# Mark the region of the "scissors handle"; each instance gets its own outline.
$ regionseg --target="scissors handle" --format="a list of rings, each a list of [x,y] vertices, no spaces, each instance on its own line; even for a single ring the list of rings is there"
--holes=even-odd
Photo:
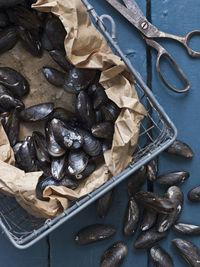
[[[188,91],[189,91],[190,87],[191,87],[190,82],[187,77],[182,70],[178,65],[173,58],[162,46],[152,39],[144,38],[147,44],[148,45],[157,50],[158,54],[157,55],[156,65],[156,69],[161,79],[166,86],[171,90],[177,93],[184,93]],[[186,88],[184,89],[180,89],[180,90],[175,88],[167,82],[163,75],[162,74],[160,67],[161,58],[164,56],[166,56],[170,61],[173,65],[175,69],[179,72],[180,76],[182,77],[186,84]]]

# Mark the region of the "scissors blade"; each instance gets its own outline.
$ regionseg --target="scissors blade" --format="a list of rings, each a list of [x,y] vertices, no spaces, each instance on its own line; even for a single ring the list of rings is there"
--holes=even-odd
[[[127,8],[135,14],[136,17],[136,14],[138,18],[143,18],[143,20],[146,20],[146,18],[141,10],[137,4],[135,0],[123,0],[123,1]]]

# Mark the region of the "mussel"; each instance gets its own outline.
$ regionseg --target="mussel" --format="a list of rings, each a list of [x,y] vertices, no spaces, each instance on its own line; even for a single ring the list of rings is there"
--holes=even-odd
[[[96,70],[90,69],[82,69],[73,67],[68,73],[67,72],[64,88],[68,93],[77,94],[81,91],[85,89],[92,83],[95,78],[96,74]]]
[[[97,109],[96,111],[95,109],[95,124],[99,124],[99,123],[103,122],[103,119],[101,111]]]
[[[42,103],[37,105],[31,106],[27,108],[22,111],[21,110],[20,117],[21,119],[26,122],[34,122],[41,121],[47,119],[51,116],[52,113],[54,108],[54,104],[52,103]]]
[[[11,146],[14,146],[17,141],[18,141],[19,133],[20,124],[19,117],[19,113],[16,109],[12,111],[11,111],[6,124],[4,126],[5,131],[7,135]]]
[[[190,174],[188,173],[190,172],[184,171],[176,171],[174,172],[170,172],[159,176],[156,181],[160,184],[164,185],[171,186],[181,183],[182,183],[187,179],[188,179]]]
[[[77,99],[77,109],[78,115],[83,123],[84,124],[90,129],[95,123],[95,115],[90,98],[89,97],[85,91],[82,91],[78,94]]]
[[[77,175],[83,172],[85,169],[88,163],[89,159],[89,157],[84,151],[80,150],[71,150],[69,154],[68,161],[68,170],[71,175]]]
[[[108,121],[107,122],[103,122],[92,126],[91,130],[92,134],[96,137],[105,139],[110,140],[112,140],[114,132],[114,124],[112,122]]]
[[[64,40],[67,33],[62,23],[58,17],[54,16],[53,17],[49,17],[46,21],[44,28],[48,38],[55,49],[64,49]]]
[[[66,187],[70,189],[74,190],[79,186],[79,182],[76,180],[74,180],[68,177],[69,176],[64,176],[60,182],[59,180],[59,185],[62,186]]]
[[[172,259],[168,253],[162,248],[159,246],[157,245],[155,246],[150,249],[150,253],[153,260],[157,267],[173,267],[174,265]]]
[[[55,49],[57,50],[51,50],[49,53],[50,55],[56,63],[66,71],[67,71],[73,68],[73,65],[66,59],[66,55],[65,51],[60,49]]]
[[[101,259],[101,263],[100,267],[118,267],[121,265],[127,254],[127,247],[124,243],[120,242],[116,242],[107,249],[103,254]]]
[[[3,53],[13,48],[17,42],[18,40],[18,35],[15,27],[11,26],[12,27],[5,28],[4,30],[0,31],[0,53]]]
[[[184,198],[183,194],[179,187],[175,186],[171,186],[167,191],[165,195],[165,197],[172,201],[174,204],[174,211],[173,211],[169,214],[159,214],[157,222],[157,229],[159,232],[163,232],[166,231],[171,228],[171,227],[177,220],[180,216],[182,211],[183,206],[183,202]]]
[[[192,243],[188,241],[178,238],[174,239],[173,238],[172,242],[175,247],[180,254],[191,267],[199,267],[200,265],[200,251],[198,247]]]
[[[153,159],[149,162],[148,161],[147,167],[147,171],[148,179],[151,181],[155,181],[157,179],[158,171],[158,157],[156,157]]]
[[[154,226],[156,222],[157,218],[157,212],[156,212],[153,210],[149,208],[145,208],[143,211],[143,214],[141,223],[140,227],[142,231],[144,231],[148,230]]]
[[[0,67],[0,84],[5,86],[7,88],[12,92],[14,96],[21,97],[25,96],[29,91],[29,85],[27,81],[20,73],[13,69],[8,67]]]
[[[52,122],[48,122],[45,128],[46,136],[47,146],[48,152],[51,156],[56,157],[58,157],[63,156],[66,152],[67,151],[56,142],[55,137],[53,131]]]
[[[180,156],[187,158],[192,158],[194,155],[194,153],[191,147],[182,141],[178,140],[175,140],[173,144],[166,149],[165,151],[171,154],[177,155]]]
[[[54,179],[58,181],[62,179],[63,178],[65,174],[65,170],[67,166],[66,161],[66,157],[64,154],[64,156],[57,158],[53,158],[51,162],[51,172]]]
[[[138,170],[134,173],[132,174],[128,181],[128,192],[129,196],[133,196],[139,191],[140,191],[145,182],[147,178],[147,170],[146,165],[144,165]]]
[[[46,32],[44,31],[42,31],[42,33],[40,35],[41,42],[42,48],[48,51],[50,51],[54,49],[53,46],[47,36]]]
[[[5,11],[3,9],[1,10],[0,11],[0,28],[4,28],[8,26],[9,26],[10,23],[7,15]]]
[[[187,223],[182,223],[178,222],[180,223],[176,223],[173,227],[174,230],[181,234],[192,236],[199,236],[200,234],[200,227],[199,225],[195,225]]]
[[[18,99],[14,98],[14,97],[11,92],[10,92],[2,85],[0,85],[0,111],[2,112],[11,111],[11,110],[16,108],[18,110],[22,110],[24,109],[24,105],[22,101]]]
[[[81,173],[76,174],[73,176],[72,177],[78,180],[82,179],[82,180],[86,178],[92,174],[96,168],[96,166],[94,162],[89,162],[85,168]],[[72,172],[71,174],[73,175]]]
[[[189,200],[193,202],[199,202],[200,200],[200,186],[198,186],[194,188],[189,191],[187,195]]]
[[[156,243],[165,238],[168,236],[169,231],[163,232],[162,233],[158,232],[157,233],[156,227],[154,227],[146,231],[141,232],[136,239],[134,246],[137,249],[143,249],[150,248],[156,244]]]
[[[74,114],[67,110],[61,107],[57,107],[56,109],[55,107],[51,116],[52,119],[55,118],[62,121],[66,123],[70,122],[71,123],[72,118],[73,120]]]
[[[81,135],[75,130],[68,125],[63,123],[62,121],[57,119],[53,119],[51,122],[53,133],[55,137],[56,142],[61,146],[66,149],[66,148],[77,149],[81,147],[82,147],[83,143],[84,140],[82,135]]]
[[[76,234],[75,239],[76,244],[81,245],[86,245],[100,241],[107,239],[111,237],[115,234],[116,230],[112,227],[108,225],[100,224],[95,224],[86,227],[81,230]]]
[[[163,197],[155,193],[151,192],[140,191],[135,194],[135,199],[140,203],[145,206],[145,207],[150,208],[159,213],[168,214],[174,211],[175,207],[174,203],[172,201],[165,197]]]
[[[128,203],[126,210],[123,227],[123,232],[125,236],[133,236],[135,233],[138,225],[139,217],[139,208],[133,197],[131,197]]]
[[[43,67],[43,73],[48,82],[54,85],[54,86],[61,87],[63,86],[65,82],[65,78],[66,74],[62,72],[57,70],[57,69],[49,67]]]
[[[43,197],[43,193],[44,189],[48,186],[57,186],[60,184],[51,177],[53,176],[50,176],[42,175],[39,179],[38,183],[36,187],[36,197],[41,200],[46,201],[44,200],[49,200],[49,198],[45,198]]]
[[[35,146],[36,155],[38,160],[43,164],[49,164],[51,161],[50,156],[48,152],[46,140],[45,136],[41,133],[37,131],[34,131],[32,134],[34,146]]]
[[[93,105],[94,109],[98,109],[104,104],[108,101],[108,98],[105,92],[105,90],[101,85],[101,84],[97,83],[99,84],[94,84],[89,87],[88,89],[88,93],[91,97],[92,96],[93,101]]]
[[[114,193],[114,189],[110,190],[102,196],[95,202],[96,210],[97,213],[100,218],[104,218],[107,214],[111,206]]]
[[[115,122],[119,115],[121,110],[113,101],[110,100],[102,106],[101,109],[103,115],[105,120],[107,121],[111,121]]]

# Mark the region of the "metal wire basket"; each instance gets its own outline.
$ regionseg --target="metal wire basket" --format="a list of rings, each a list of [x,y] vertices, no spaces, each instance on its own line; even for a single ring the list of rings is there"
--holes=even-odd
[[[87,0],[82,0],[92,18],[95,22],[96,26],[104,36],[110,46],[116,54],[120,56],[127,66],[134,77],[135,81],[135,85],[141,102],[147,109],[147,115],[141,123],[141,126],[139,140],[136,151],[133,156],[135,160],[135,164],[130,164],[123,172],[111,179],[99,188],[80,200],[75,202],[72,206],[63,212],[62,214],[51,220],[38,219],[30,215],[17,203],[15,199],[4,195],[0,193],[0,226],[5,234],[15,247],[22,249],[28,248],[68,220],[102,195],[114,187],[133,173],[142,166],[168,147],[175,139],[177,134],[177,130],[171,121],[155,98],[150,90],[141,78],[139,74],[134,68],[126,56],[121,51],[117,43],[115,35],[115,24],[112,18],[106,15],[98,16],[93,7],[89,4]],[[112,26],[112,34],[110,35],[103,22],[104,19],[110,19]]]

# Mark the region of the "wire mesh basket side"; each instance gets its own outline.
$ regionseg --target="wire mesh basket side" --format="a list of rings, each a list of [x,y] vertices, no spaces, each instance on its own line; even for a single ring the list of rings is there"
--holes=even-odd
[[[117,43],[115,32],[114,30],[110,36],[103,22],[104,18],[108,19],[109,16],[105,15],[99,17],[92,6],[88,2],[87,0],[82,0],[93,19],[96,26],[106,39],[111,48],[125,63],[134,77],[135,85],[140,101],[147,109],[147,116],[141,121],[140,132],[137,148],[133,156],[135,163],[131,164],[120,174],[114,177],[95,191],[80,200],[76,201],[73,205],[57,217],[51,220],[38,219],[30,215],[17,203],[15,199],[0,194],[0,226],[10,240],[16,247],[21,249],[29,247],[51,232],[87,206],[126,178],[139,168],[165,149],[173,142],[177,134],[176,129],[160,105],[155,98],[150,90],[141,78],[140,74],[134,69],[129,60],[120,49]],[[111,20],[113,30],[114,28],[114,21]],[[151,107],[152,114],[149,112],[148,107]],[[146,122],[151,120],[151,125]]]

